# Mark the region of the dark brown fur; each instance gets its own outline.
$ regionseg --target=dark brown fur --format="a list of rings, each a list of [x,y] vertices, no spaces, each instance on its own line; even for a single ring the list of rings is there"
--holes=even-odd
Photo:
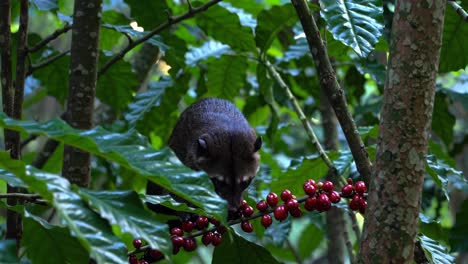
[[[203,170],[208,174],[214,185],[217,193],[228,202],[230,212],[237,210],[242,200],[242,193],[254,177],[258,169],[259,156],[258,151],[261,145],[261,139],[256,137],[255,131],[251,128],[244,116],[231,102],[222,99],[208,98],[196,102],[183,112],[173,130],[168,144],[183,164],[195,170]]]

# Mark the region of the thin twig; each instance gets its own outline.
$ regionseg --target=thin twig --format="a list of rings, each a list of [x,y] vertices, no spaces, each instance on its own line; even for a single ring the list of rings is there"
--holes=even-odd
[[[19,193],[8,193],[4,194],[0,194],[0,199],[3,198],[14,198],[31,201],[34,201],[40,198],[41,198],[41,196],[37,194]]]
[[[32,141],[36,139],[39,136],[37,135],[30,135],[30,136],[21,142],[20,146],[21,150],[23,148]]]
[[[360,244],[361,237],[361,233],[358,226],[357,221],[356,214],[353,212],[348,210],[348,213],[350,217],[353,231],[354,231],[356,238],[358,244]]]
[[[28,49],[28,52],[33,53],[31,52],[35,52],[39,50],[45,46],[50,42],[58,37],[63,34],[69,31],[72,27],[72,26],[68,24],[64,24],[66,25],[62,28],[55,31],[50,35],[46,37],[34,46]]]
[[[66,55],[71,51],[68,51],[52,56],[47,59],[46,60],[35,65],[30,65],[29,69],[27,73],[28,76],[32,74],[35,71],[41,68],[45,67]]]
[[[311,142],[314,145],[323,161],[326,163],[327,167],[331,170],[334,177],[337,177],[338,172],[336,168],[326,153],[318,140],[312,127],[309,120],[305,116],[301,108],[298,103],[287,84],[283,80],[272,64],[266,59],[264,61],[265,67],[269,70],[270,74],[275,80],[278,84],[285,92],[288,98],[291,102],[302,123]]]
[[[341,219],[343,219],[342,226],[344,227],[343,232],[343,238],[345,242],[351,264],[355,263],[354,262],[354,259],[353,246],[351,242],[350,237],[348,230],[346,226],[346,221],[344,217]]]
[[[296,262],[300,264],[303,263],[302,259],[298,251],[292,244],[289,239],[286,239],[286,244],[288,247],[292,252],[296,260]]]
[[[455,1],[448,1],[448,4],[450,4],[454,10],[458,13],[465,22],[468,22],[468,13]]]
[[[146,41],[155,35],[159,33],[165,29],[184,20],[192,17],[196,14],[206,10],[212,6],[223,0],[212,0],[207,3],[199,7],[195,8],[189,9],[189,11],[184,14],[174,17],[170,16],[167,21],[163,23],[150,32],[144,36],[136,40],[131,43],[125,48],[118,53],[105,64],[98,72],[98,77],[106,72],[111,66],[124,57],[126,53],[127,53],[138,45]]]
[[[321,86],[324,90],[330,103],[331,103],[343,131],[356,164],[357,169],[364,180],[368,184],[371,176],[372,166],[364,144],[358,132],[357,127],[349,110],[344,93],[337,80],[336,74],[333,69],[325,47],[314,19],[311,14],[306,0],[291,0],[302,25],[308,44],[310,52],[315,62],[315,66],[317,70]]]

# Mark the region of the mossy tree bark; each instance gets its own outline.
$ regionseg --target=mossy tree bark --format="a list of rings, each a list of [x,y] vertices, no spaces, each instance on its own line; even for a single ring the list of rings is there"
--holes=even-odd
[[[418,215],[420,210],[422,187],[425,169],[427,148],[434,102],[435,85],[439,62],[446,0],[425,1],[410,0],[408,1],[397,1],[393,21],[390,51],[380,125],[377,154],[368,197],[368,207],[366,211],[363,235],[360,247],[359,263],[413,263],[413,255],[418,226]]]
[[[76,0],[74,7],[71,53],[69,89],[69,94],[67,104],[67,110],[65,114],[65,119],[72,127],[80,129],[90,129],[93,123],[92,120],[97,77],[98,48],[100,28],[101,8],[102,0]],[[65,146],[62,174],[71,182],[81,186],[88,186],[90,174],[90,164],[91,154],[69,146]]]

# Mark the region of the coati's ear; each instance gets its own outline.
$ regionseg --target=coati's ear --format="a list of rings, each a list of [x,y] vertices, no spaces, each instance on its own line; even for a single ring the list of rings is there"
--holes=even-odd
[[[259,136],[256,139],[255,143],[254,141],[254,152],[257,152],[259,149],[260,151],[260,149],[262,145],[262,140],[261,136]]]

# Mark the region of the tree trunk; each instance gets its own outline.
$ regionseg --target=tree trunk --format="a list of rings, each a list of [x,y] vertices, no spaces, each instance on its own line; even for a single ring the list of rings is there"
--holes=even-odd
[[[434,101],[435,83],[438,70],[446,1],[442,0],[427,2],[412,0],[408,1],[397,1],[392,28],[392,36],[380,125],[378,146],[373,176],[371,182],[368,199],[369,204],[366,212],[363,235],[360,248],[360,263],[412,263],[414,247],[418,226],[418,218],[421,202],[422,187],[425,170],[425,162]]]
[[[76,0],[74,8],[71,51],[69,90],[65,119],[72,127],[80,129],[90,129],[92,126],[92,118],[97,77],[98,48],[100,28],[101,8],[101,0]],[[82,186],[88,186],[90,174],[90,164],[91,154],[69,146],[65,146],[62,174],[72,183]]]

